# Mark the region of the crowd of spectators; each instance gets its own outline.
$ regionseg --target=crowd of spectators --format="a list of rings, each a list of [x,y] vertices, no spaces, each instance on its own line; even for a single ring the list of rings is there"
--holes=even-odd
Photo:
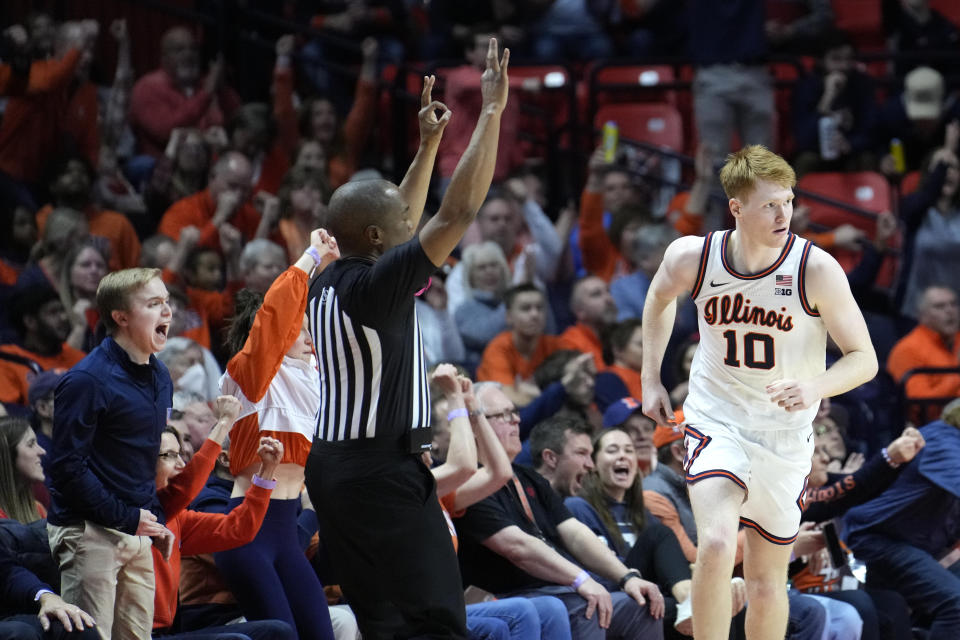
[[[157,270],[170,295],[169,339],[159,355],[174,384],[155,479],[159,508],[181,545],[171,556],[153,548],[157,577],[155,635],[209,628],[213,638],[227,621],[284,618],[274,627],[235,628],[249,637],[294,637],[293,618],[260,606],[247,546],[268,513],[269,492],[249,482],[229,499],[235,476],[260,458],[268,472],[305,442],[231,442],[217,425],[232,421],[229,401],[219,400],[222,376],[245,343],[227,344],[246,308],[250,326],[263,295],[310,246],[334,190],[348,182],[403,173],[385,116],[407,113],[387,70],[442,67],[434,94],[453,113],[439,150],[425,219],[447,188],[480,109],[480,80],[490,35],[511,48],[515,65],[565,65],[585,89],[591,64],[613,59],[664,62],[691,72],[675,89],[689,140],[668,154],[622,139],[618,151],[580,144],[580,131],[537,146],[528,136],[540,120],[572,117],[539,79],[516,73],[503,117],[494,183],[462,245],[416,300],[427,367],[454,362],[435,379],[433,467],[467,584],[495,595],[533,597],[537,611],[501,599],[510,615],[540,618],[524,630],[500,630],[492,609],[473,608],[475,637],[600,637],[682,637],[689,632],[689,578],[698,540],[684,486],[682,432],[659,429],[641,413],[641,319],[647,289],[672,239],[730,225],[715,170],[735,144],[764,144],[788,156],[799,174],[873,172],[890,186],[890,200],[861,225],[809,216],[817,197],[799,198],[790,229],[834,254],[854,257],[845,266],[882,360],[873,382],[823,404],[814,424],[817,442],[791,590],[791,638],[903,638],[911,626],[929,628],[931,639],[947,637],[960,621],[960,563],[947,553],[960,542],[960,486],[954,470],[957,408],[929,427],[960,391],[960,14],[944,15],[924,0],[876,3],[884,23],[874,35],[841,30],[837,0],[541,1],[461,3],[360,2],[280,2],[275,17],[311,27],[296,36],[261,30],[272,41],[271,65],[235,66],[235,47],[190,23],[153,34],[154,67],[133,68],[134,43],[125,21],[68,20],[39,10],[2,26],[0,74],[0,617],[40,612],[41,624],[88,625],[52,557],[43,557],[54,445],[54,395],[63,375],[101,345],[112,328],[97,306],[97,289],[107,275],[138,266]],[[325,588],[334,635],[356,640],[356,626],[324,558],[321,528],[305,493],[286,496],[301,539],[277,552],[306,555]],[[690,363],[698,341],[695,305],[681,299],[663,374],[680,421]],[[829,559],[823,523],[847,524],[851,538]],[[771,74],[771,60],[792,60],[801,71],[786,87]],[[832,597],[860,581],[853,555],[867,562],[867,596]],[[743,634],[742,585],[735,577],[731,638]],[[446,417],[460,402],[483,419],[471,429]],[[169,503],[169,485],[200,495],[193,505]],[[913,517],[929,523],[932,539],[902,526]],[[665,167],[686,152],[684,169],[673,175]],[[105,75],[103,53],[110,46],[116,69]],[[258,357],[279,360],[260,339]],[[63,560],[64,539],[48,542]]]

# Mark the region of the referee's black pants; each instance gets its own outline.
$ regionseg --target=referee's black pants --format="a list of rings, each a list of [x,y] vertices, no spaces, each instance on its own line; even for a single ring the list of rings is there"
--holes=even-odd
[[[414,454],[332,444],[316,441],[306,464],[306,486],[317,513],[322,540],[344,593],[357,618],[364,640],[402,640],[418,638],[467,640],[463,590],[458,565],[449,530],[438,503],[433,476]]]

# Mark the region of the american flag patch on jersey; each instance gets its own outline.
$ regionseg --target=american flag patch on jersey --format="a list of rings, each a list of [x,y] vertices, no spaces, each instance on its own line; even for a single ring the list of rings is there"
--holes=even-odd
[[[775,278],[775,285],[779,287],[788,287],[793,286],[793,280],[792,275],[781,275],[777,274]]]

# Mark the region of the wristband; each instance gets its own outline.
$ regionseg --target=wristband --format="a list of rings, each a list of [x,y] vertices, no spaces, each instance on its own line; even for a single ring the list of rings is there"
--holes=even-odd
[[[276,487],[277,483],[275,479],[271,480],[267,480],[262,478],[258,475],[254,474],[251,480],[252,484],[263,489],[272,490]]]
[[[462,407],[455,409],[451,410],[447,415],[447,420],[451,422],[456,418],[462,417],[467,418],[469,417],[469,413],[468,408]]]
[[[591,578],[590,574],[582,569],[570,586],[574,589],[578,589],[587,581]]]
[[[312,258],[315,264],[315,265],[319,265],[323,261],[319,253],[315,247],[309,246],[304,252]]]
[[[625,585],[630,579],[635,577],[642,579],[641,573],[637,570],[634,569],[629,571],[620,578],[619,582],[619,586],[622,591]]]
[[[894,469],[899,468],[900,464],[893,461],[889,455],[888,451],[886,447],[881,449],[881,454],[884,459],[889,466]]]

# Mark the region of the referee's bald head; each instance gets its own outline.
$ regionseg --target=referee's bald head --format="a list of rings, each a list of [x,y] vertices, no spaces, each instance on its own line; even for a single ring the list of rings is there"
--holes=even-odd
[[[396,185],[384,179],[367,179],[344,184],[334,192],[327,208],[324,227],[337,239],[342,255],[367,254],[376,249],[385,250],[399,243],[395,236],[399,218],[408,207]]]

